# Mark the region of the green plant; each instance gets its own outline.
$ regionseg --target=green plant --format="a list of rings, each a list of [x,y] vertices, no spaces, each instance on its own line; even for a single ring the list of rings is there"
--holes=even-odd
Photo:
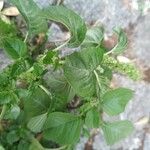
[[[118,36],[118,43],[110,52],[103,46],[104,35],[104,31],[103,27],[93,27],[87,30],[84,21],[75,13],[71,10],[63,6],[50,6],[42,10],[31,0],[10,0],[10,2],[16,6],[26,21],[28,30],[26,36],[18,30],[14,23],[8,25],[0,19],[0,47],[4,49],[6,53],[14,62],[0,72],[0,141],[1,149],[12,150],[48,150],[74,149],[75,144],[79,141],[80,135],[86,133],[88,129],[95,128],[101,128],[108,144],[112,145],[132,132],[133,126],[131,122],[126,120],[113,122],[107,122],[103,120],[103,111],[112,116],[117,115],[123,112],[126,105],[133,95],[133,91],[129,89],[123,88],[111,89],[110,86],[113,70],[125,74],[134,79],[138,79],[139,75],[133,64],[124,64],[119,62],[113,57],[123,52],[127,44],[127,38],[124,32],[120,29],[115,29],[115,32]],[[70,39],[63,44],[52,49],[46,49],[48,27],[47,20],[55,21],[62,24],[67,27],[71,34]],[[73,48],[78,47],[80,50],[64,57],[61,57],[59,52],[65,47]],[[43,39],[40,44],[35,45],[31,42],[36,34],[42,35]],[[71,105],[73,102],[78,104]]]

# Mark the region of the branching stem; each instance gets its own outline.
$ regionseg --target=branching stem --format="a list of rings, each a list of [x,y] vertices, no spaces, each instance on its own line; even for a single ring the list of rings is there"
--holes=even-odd
[[[66,41],[66,42],[59,46],[54,49],[53,51],[58,51],[59,50],[68,44],[68,41]]]
[[[101,89],[101,86],[99,78],[97,73],[95,69],[94,72],[99,88]]]
[[[26,43],[29,33],[30,32],[27,32],[24,40],[24,43]]]

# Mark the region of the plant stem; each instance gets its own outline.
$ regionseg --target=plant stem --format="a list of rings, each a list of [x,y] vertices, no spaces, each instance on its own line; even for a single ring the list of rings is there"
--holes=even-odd
[[[97,73],[94,69],[94,73],[96,77],[96,79],[98,83],[98,85],[101,91],[101,86],[99,78]]]
[[[61,147],[52,149],[50,148],[44,148],[36,138],[33,137],[31,138],[31,142],[35,147],[36,145],[36,149],[41,150],[65,150],[66,146],[66,145]]]
[[[3,118],[5,114],[7,106],[5,105],[3,105],[2,110],[0,116],[0,123]]]
[[[7,107],[6,105],[3,105],[2,110],[0,116],[0,131],[3,131],[3,126],[2,126],[1,122],[4,117]]]
[[[59,46],[54,49],[53,51],[58,51],[59,50],[68,44],[68,41],[66,41],[66,42]]]
[[[52,97],[51,93],[42,85],[39,85],[40,89],[41,88],[51,99]]]
[[[66,148],[66,146],[62,146],[62,147],[50,149],[44,149],[47,150],[65,150]]]
[[[24,41],[24,43],[26,43],[29,33],[27,31]]]

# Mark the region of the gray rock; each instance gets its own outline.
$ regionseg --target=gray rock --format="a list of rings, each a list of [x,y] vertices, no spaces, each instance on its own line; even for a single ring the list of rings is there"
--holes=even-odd
[[[0,48],[0,70],[4,69],[5,67],[11,63],[11,61],[4,53]]]
[[[124,28],[128,26],[129,23],[134,23],[136,22],[139,15],[139,11],[130,9],[126,6],[125,6],[123,1],[117,0],[79,0],[75,0],[69,1],[71,0],[65,0],[65,5],[74,10],[83,17],[88,24],[94,23],[98,21],[105,25],[105,27],[109,30],[107,31],[111,31],[113,27],[118,26],[120,26]]]
[[[150,150],[150,133],[147,133],[145,137],[144,146],[144,150]]]
[[[142,18],[137,25],[134,33],[133,42],[133,49],[132,54],[133,52],[135,56],[143,63],[147,66],[150,67],[150,40],[149,42],[150,36],[150,31],[149,33],[150,25],[150,12],[149,14]]]
[[[77,144],[76,149],[77,150],[84,150],[85,144],[86,143],[88,139],[84,137],[81,137],[80,142]]]

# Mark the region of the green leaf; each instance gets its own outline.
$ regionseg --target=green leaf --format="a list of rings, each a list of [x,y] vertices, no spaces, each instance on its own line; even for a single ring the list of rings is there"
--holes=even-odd
[[[78,94],[83,97],[91,97],[96,94],[97,81],[95,76],[94,71],[98,69],[100,66],[103,56],[103,51],[101,48],[89,47],[90,48],[85,48],[81,50],[78,52],[76,52],[67,57],[66,60],[64,67],[64,73],[67,80],[73,88],[77,94]]]
[[[29,143],[27,141],[23,140],[21,140],[18,145],[17,150],[25,150],[29,149]]]
[[[95,108],[93,108],[86,113],[85,123],[87,127],[92,128],[98,128],[100,125],[100,112],[96,109],[98,108],[93,107]]]
[[[0,146],[0,150],[5,150],[3,146],[1,144]]]
[[[44,66],[39,63],[34,63],[33,66],[34,70],[33,71],[35,78],[37,76],[41,76],[44,70]]]
[[[10,91],[4,91],[0,92],[0,105],[6,104],[10,102],[11,101],[15,100],[15,98],[14,94]]]
[[[0,71],[0,87],[6,86],[9,82],[9,78],[7,73],[3,72],[1,73]]]
[[[88,28],[84,42],[82,44],[83,47],[92,46],[96,46],[100,45],[104,37],[104,28],[102,27],[93,27],[89,29]]]
[[[8,38],[6,40],[5,38],[4,45],[4,49],[9,56],[14,59],[19,59],[17,58],[25,57],[27,53],[27,49],[26,44],[22,41],[18,39],[13,38],[15,39]]]
[[[34,85],[30,88],[29,93],[25,100],[24,99],[24,104],[26,115],[28,119],[33,117],[36,116],[43,114],[47,112],[51,103],[51,99],[43,89],[41,89],[38,85]]]
[[[54,92],[57,96],[58,94],[61,98],[63,102],[63,99],[65,103],[70,102],[68,101],[72,100],[75,95],[74,91],[67,81],[62,71],[63,70],[58,70],[54,71],[50,71],[50,73],[46,74],[47,78],[46,76],[46,81],[47,85],[53,93]]]
[[[120,28],[115,28],[114,31],[118,36],[118,41],[117,45],[110,51],[114,51],[113,52],[118,54],[123,52],[126,48],[128,43],[128,39],[126,35],[122,29]]]
[[[27,126],[31,131],[36,133],[41,132],[44,124],[47,118],[47,113],[37,116],[34,117],[30,119],[27,125]]]
[[[77,116],[67,113],[57,112],[56,112],[49,114],[49,115],[44,126],[44,138],[57,142],[57,143],[67,145],[76,143],[79,139],[81,130],[82,122],[81,118],[80,118]]]
[[[24,18],[27,23],[29,31],[29,34],[34,34],[43,33],[43,32],[45,33],[48,29],[47,23],[45,19],[43,17],[43,12],[37,5],[33,0],[10,0],[10,2],[12,2],[15,6],[16,4],[16,6]]]
[[[17,34],[16,30],[12,24],[8,24],[4,22],[0,19],[0,48],[3,48],[3,42],[4,42],[6,38],[9,38],[14,37],[12,38],[16,37],[16,32]]]
[[[114,90],[109,91],[106,93],[105,94],[102,98],[103,99],[102,103],[104,111],[108,114],[111,115],[117,115],[124,111],[125,109],[125,107],[126,105],[133,96],[133,91],[129,89],[123,88],[119,88]]]
[[[5,119],[15,119],[13,120],[17,119],[20,114],[20,107],[18,105],[14,104],[13,106],[12,104],[8,110],[5,115]]]
[[[58,52],[54,51],[50,50],[52,51],[48,51],[46,55],[43,60],[43,63],[46,64],[51,64],[55,61],[53,59],[56,55],[57,57],[57,53]]]
[[[71,10],[63,6],[50,6],[45,9],[44,10],[45,18],[61,23],[66,26],[71,33],[71,37],[69,41],[68,46],[73,47],[78,47],[83,41],[85,37],[86,31],[86,27],[85,22],[79,17],[81,16],[79,16]]]
[[[19,136],[17,132],[18,131],[12,130],[14,131],[10,131],[7,135],[7,142],[10,144],[12,144],[18,141],[19,140]]]
[[[127,120],[123,121],[118,121],[111,123],[105,123],[102,127],[102,131],[103,129],[104,134],[107,144],[112,145],[117,142],[124,138],[125,138],[130,134],[131,134],[134,128],[131,122]]]
[[[33,138],[32,137],[32,142],[29,147],[29,150],[46,150],[46,148],[45,148],[41,145],[37,139]],[[48,149],[47,148],[47,150],[48,150]]]
[[[29,68],[28,67],[30,66],[27,66],[25,61],[21,59],[21,60],[14,61],[16,62],[12,65],[11,70],[11,74],[10,72],[11,77],[15,77],[20,75],[22,73],[28,70]]]

